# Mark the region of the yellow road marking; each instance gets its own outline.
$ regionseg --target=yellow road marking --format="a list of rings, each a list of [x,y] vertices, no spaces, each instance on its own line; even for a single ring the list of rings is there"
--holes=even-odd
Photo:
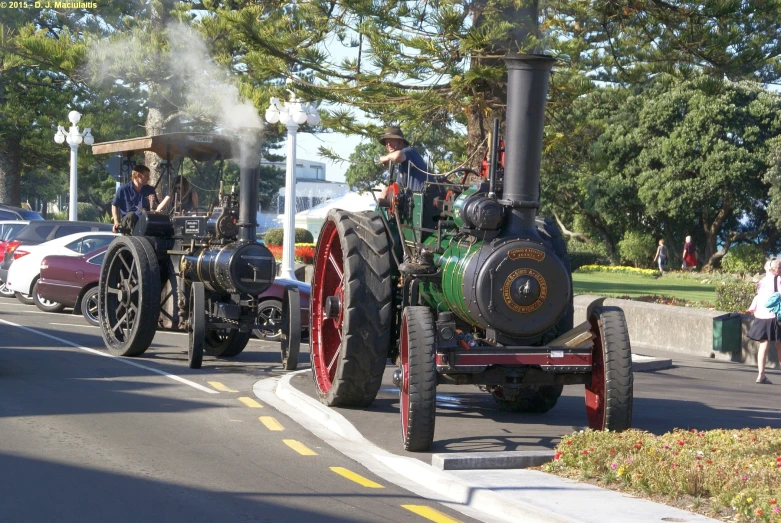
[[[217,390],[224,392],[231,392],[235,393],[239,391],[235,390],[234,390],[230,388],[219,382],[213,381],[206,382]]]
[[[283,439],[283,442],[288,446],[300,454],[306,456],[316,456],[317,454],[302,443],[298,441],[290,439]]]
[[[253,408],[263,408],[263,406],[259,403],[253,399],[248,397],[240,397],[237,399],[248,407]]]
[[[460,523],[459,520],[453,519],[434,509],[426,506],[416,505],[401,505],[403,508],[434,522],[439,523]]]
[[[362,476],[342,467],[330,467],[330,470],[342,476],[367,488],[374,488],[376,489],[383,488],[385,487]]]
[[[269,416],[262,416],[258,419],[271,431],[283,431],[284,429],[282,425],[273,417]]]

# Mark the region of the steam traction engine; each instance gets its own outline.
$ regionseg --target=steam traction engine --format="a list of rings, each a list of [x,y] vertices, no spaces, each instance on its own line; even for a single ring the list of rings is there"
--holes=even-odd
[[[201,368],[203,352],[220,357],[234,357],[244,350],[257,323],[258,296],[275,282],[276,266],[272,253],[255,239],[256,224],[258,163],[250,152],[259,149],[255,144],[234,141],[225,136],[194,133],[174,133],[93,145],[93,153],[122,153],[129,158],[144,151],[154,151],[164,159],[164,172],[161,180],[172,184],[172,160],[176,159],[181,169],[186,158],[195,162],[212,162],[241,157],[239,193],[223,191],[221,182],[217,205],[207,210],[177,211],[178,204],[185,195],[172,192],[173,206],[171,215],[154,212],[128,213],[122,223],[122,233],[109,246],[102,265],[99,286],[99,315],[103,338],[111,353],[121,356],[139,356],[149,348],[158,326],[185,330],[189,333],[188,358],[190,368]],[[291,361],[293,368],[298,355],[297,346]]]
[[[573,328],[573,297],[570,264],[561,234],[552,219],[539,217],[539,173],[548,78],[554,59],[537,55],[507,55],[508,88],[505,151],[499,156],[498,121],[495,121],[488,176],[469,183],[432,183],[417,194],[394,185],[376,212],[354,213],[332,210],[321,231],[316,252],[311,311],[311,346],[314,381],[322,403],[337,406],[368,406],[378,394],[388,357],[399,365],[392,378],[399,388],[403,448],[412,451],[428,450],[434,437],[437,384],[476,384],[490,393],[500,405],[513,410],[542,413],[554,407],[565,384],[584,384],[588,424],[593,429],[625,430],[631,425],[633,389],[630,345],[624,314],[619,308],[595,307],[588,311],[586,323]]]

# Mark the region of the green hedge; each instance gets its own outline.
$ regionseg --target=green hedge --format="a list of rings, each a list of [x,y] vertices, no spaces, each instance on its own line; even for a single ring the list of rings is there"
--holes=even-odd
[[[607,263],[603,256],[595,252],[579,251],[573,251],[568,253],[572,270],[576,270],[582,266],[589,265],[599,265],[597,264]]]
[[[267,245],[282,245],[283,243],[284,230],[281,228],[274,228],[267,230],[267,231],[264,237],[264,243]],[[304,243],[314,243],[314,238],[312,233],[305,229],[301,228],[295,228],[295,244]]]
[[[716,309],[725,312],[742,312],[747,310],[751,303],[756,293],[757,284],[750,281],[735,281],[724,283],[716,288]]]
[[[725,272],[736,273],[759,273],[763,271],[764,264],[767,256],[765,251],[757,245],[753,244],[743,244],[730,248],[721,261],[721,267]]]

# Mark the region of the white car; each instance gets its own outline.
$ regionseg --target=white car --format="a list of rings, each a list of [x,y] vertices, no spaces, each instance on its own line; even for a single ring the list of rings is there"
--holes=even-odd
[[[40,275],[40,264],[47,255],[79,256],[101,248],[111,243],[116,234],[111,232],[100,232],[92,231],[78,233],[69,235],[36,245],[26,246],[20,246],[14,253],[14,260],[9,269],[6,285],[23,304],[35,304],[42,310],[49,312],[57,312],[63,309],[64,305],[43,299],[38,296],[36,284]]]

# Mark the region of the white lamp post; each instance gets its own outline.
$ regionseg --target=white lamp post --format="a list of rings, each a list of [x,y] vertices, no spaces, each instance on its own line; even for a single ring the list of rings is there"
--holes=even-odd
[[[320,117],[314,104],[303,104],[297,100],[294,93],[290,91],[291,99],[282,106],[278,98],[271,98],[270,105],[265,114],[266,121],[271,124],[282,123],[287,126],[287,154],[283,244],[284,245],[280,277],[295,280],[294,267],[295,217],[296,200],[295,191],[296,139],[298,127],[303,124],[316,125],[320,123]]]
[[[58,130],[54,137],[56,143],[61,144],[67,141],[71,149],[70,164],[70,187],[69,210],[69,221],[75,221],[78,219],[77,212],[77,190],[78,186],[77,171],[77,153],[79,145],[83,142],[87,145],[92,145],[94,141],[90,128],[86,128],[82,133],[77,125],[82,115],[75,110],[68,113],[68,118],[72,124],[67,133],[62,126],[58,126]]]

